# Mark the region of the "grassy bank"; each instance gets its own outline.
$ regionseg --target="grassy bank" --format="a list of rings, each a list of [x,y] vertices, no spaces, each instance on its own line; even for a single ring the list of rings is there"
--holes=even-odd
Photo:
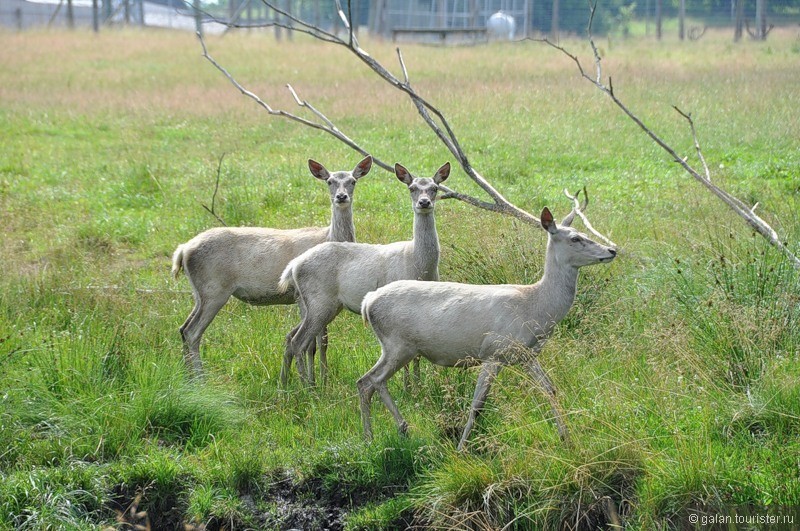
[[[591,220],[623,249],[617,261],[583,271],[575,306],[540,356],[559,393],[575,442],[569,449],[560,444],[546,401],[523,374],[511,368],[500,375],[464,456],[454,451],[478,373],[424,365],[420,386],[405,391],[400,381],[389,384],[411,426],[409,438],[397,437],[392,419],[379,404],[373,410],[375,442],[362,440],[355,382],[378,359],[378,344],[356,315],[342,315],[330,326],[330,384],[307,390],[294,378],[286,390],[277,385],[284,335],[299,320],[295,307],[256,308],[231,300],[204,335],[202,355],[209,376],[201,386],[186,380],[177,330],[193,304],[187,280],[169,278],[170,256],[177,244],[218,223],[207,213],[220,169],[216,210],[228,224],[286,227],[328,224],[327,194],[305,168],[310,157],[333,169],[351,169],[361,157],[323,134],[267,115],[239,93],[201,57],[199,44],[188,33],[124,32],[0,34],[0,444],[0,528],[86,529],[149,521],[155,528],[314,528],[387,529],[413,525],[459,529],[588,528],[618,520],[632,529],[686,526],[693,511],[726,515],[735,510],[778,514],[800,504],[800,368],[800,279],[784,259],[687,177],[592,87],[578,79],[571,61],[538,43],[462,48],[403,47],[413,85],[448,116],[475,166],[514,203],[535,213],[547,204],[558,216],[569,211],[561,190],[589,187]],[[796,32],[774,30],[767,43],[730,43],[727,34],[708,35],[698,42],[604,41],[601,47],[617,93],[652,127],[686,155],[694,153],[690,133],[670,105],[692,112],[716,182],[752,204],[798,252],[800,199],[800,56]],[[299,38],[290,45],[253,33],[209,39],[210,52],[246,85],[277,108],[293,108],[287,82],[375,155],[428,175],[450,158],[410,105],[343,51]],[[533,282],[541,273],[545,233],[454,201],[437,206],[442,279],[479,283]],[[384,242],[410,238],[412,217],[405,188],[376,167],[354,193],[358,240]],[[364,47],[388,66],[396,63],[391,43],[369,42]],[[457,190],[475,190],[459,170],[447,182]],[[584,42],[566,42],[590,61]]]

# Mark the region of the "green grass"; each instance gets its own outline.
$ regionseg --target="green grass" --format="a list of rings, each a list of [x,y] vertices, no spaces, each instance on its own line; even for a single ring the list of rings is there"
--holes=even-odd
[[[576,303],[540,356],[558,390],[574,439],[571,448],[560,444],[547,401],[520,370],[505,369],[494,386],[465,455],[455,451],[478,373],[423,365],[422,382],[406,392],[399,377],[389,385],[411,427],[409,438],[397,436],[393,420],[376,399],[373,411],[375,442],[363,442],[355,381],[376,362],[378,343],[356,315],[342,315],[330,326],[330,384],[307,390],[294,377],[286,390],[277,385],[285,334],[299,319],[296,308],[255,308],[233,300],[222,310],[204,336],[202,355],[209,377],[200,385],[186,379],[178,331],[192,304],[188,282],[168,276],[175,246],[217,223],[206,211],[220,167],[220,186],[215,208],[228,224],[285,227],[328,223],[327,196],[305,166],[310,157],[333,169],[349,169],[361,158],[328,136],[267,115],[204,61],[191,34],[110,30],[99,35],[54,32],[0,33],[0,441],[0,529],[97,529],[149,522],[155,528],[299,528],[402,529],[409,525],[459,529],[592,528],[618,520],[631,529],[682,528],[692,513],[772,512],[800,505],[800,386],[798,381],[800,281],[792,266],[689,178],[590,85],[580,81],[570,60],[535,42],[461,48],[403,47],[413,85],[448,116],[476,168],[513,202],[534,213],[547,204],[557,215],[569,209],[561,190],[590,189],[589,217],[624,251],[615,262],[583,271]],[[796,253],[800,236],[800,123],[797,116],[800,62],[795,31],[775,29],[766,43],[732,43],[727,32],[711,30],[698,42],[609,39],[599,43],[618,96],[679,151],[693,157],[692,137],[671,104],[693,114],[714,181],[758,207]],[[274,107],[298,110],[284,86],[288,82],[380,159],[428,175],[450,158],[410,105],[343,50],[300,39],[288,45],[257,33],[209,38],[210,53]],[[476,283],[533,282],[541,275],[545,237],[538,229],[451,200],[437,206],[442,279]],[[359,240],[379,243],[409,238],[411,223],[407,194],[391,175],[376,168],[355,190],[355,215]],[[391,44],[365,40],[367,50],[393,69],[397,53]],[[455,170],[447,185],[478,193],[462,172]],[[564,42],[591,64],[585,42]]]

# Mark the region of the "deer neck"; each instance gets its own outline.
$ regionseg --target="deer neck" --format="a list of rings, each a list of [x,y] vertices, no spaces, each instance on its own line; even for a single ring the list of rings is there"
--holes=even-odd
[[[413,250],[414,266],[418,280],[438,280],[438,265],[440,249],[433,212],[423,214],[415,212],[413,227]]]
[[[331,224],[329,228],[328,241],[351,242],[355,242],[355,228],[353,218],[352,209],[349,205],[347,208],[342,208],[332,205],[332,211]]]
[[[560,321],[569,311],[576,297],[579,269],[571,265],[560,263],[557,254],[548,246],[545,263],[544,275],[535,286],[537,299],[547,304],[549,317],[555,322]]]

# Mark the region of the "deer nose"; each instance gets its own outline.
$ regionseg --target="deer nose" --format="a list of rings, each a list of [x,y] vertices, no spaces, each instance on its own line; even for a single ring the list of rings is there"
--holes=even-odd
[[[420,208],[430,208],[432,204],[430,200],[426,198],[421,198],[418,202],[419,209]]]
[[[608,250],[609,252],[612,256],[616,256],[617,252],[617,250],[613,248],[609,248]]]
[[[336,194],[335,198],[337,202],[341,202],[349,200],[348,199],[348,195],[345,193],[344,193],[341,192]]]

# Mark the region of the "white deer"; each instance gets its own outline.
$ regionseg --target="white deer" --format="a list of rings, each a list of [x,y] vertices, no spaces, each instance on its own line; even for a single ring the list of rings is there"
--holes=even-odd
[[[285,385],[292,359],[296,358],[301,377],[313,383],[314,373],[312,344],[314,339],[344,308],[359,314],[363,296],[381,286],[400,279],[438,280],[439,244],[435,223],[434,208],[439,185],[449,177],[450,166],[449,162],[439,168],[432,178],[413,177],[406,168],[399,164],[395,164],[395,175],[409,188],[414,215],[412,240],[382,245],[357,243],[325,243],[292,260],[281,275],[280,287],[288,289],[293,287],[298,296],[302,320],[287,336],[284,363],[281,373],[282,381]],[[321,376],[325,379],[327,372],[325,353],[320,351]],[[308,361],[304,359],[303,354],[309,354]]]
[[[328,185],[331,204],[331,224],[327,227],[314,227],[286,230],[255,227],[225,227],[209,229],[183,244],[178,246],[173,255],[172,273],[176,278],[182,269],[191,283],[195,305],[180,330],[183,342],[184,360],[195,376],[202,375],[202,364],[199,353],[200,343],[203,333],[231,296],[253,305],[294,304],[295,296],[292,290],[278,290],[278,282],[282,271],[291,260],[314,246],[327,241],[355,241],[355,235],[352,210],[353,193],[357,181],[371,170],[372,158],[368,155],[351,171],[330,172],[319,162],[309,160],[308,165],[312,175]],[[324,329],[320,335],[321,348],[325,347]]]
[[[476,285],[441,282],[398,281],[370,293],[363,300],[361,313],[365,321],[370,323],[382,347],[380,359],[357,383],[363,426],[366,438],[372,439],[370,403],[375,390],[392,414],[401,433],[407,432],[407,425],[388,391],[387,382],[392,375],[419,355],[440,366],[471,366],[482,364],[467,423],[458,446],[459,451],[463,450],[477,416],[482,409],[492,382],[502,367],[509,364],[522,365],[547,394],[561,438],[568,441],[568,431],[558,407],[555,388],[537,359],[537,355],[555,327],[569,311],[575,299],[579,267],[614,260],[616,249],[595,242],[569,226],[575,214],[575,209],[557,226],[549,209],[545,208],[540,217],[542,227],[549,233],[543,278],[531,285]]]

